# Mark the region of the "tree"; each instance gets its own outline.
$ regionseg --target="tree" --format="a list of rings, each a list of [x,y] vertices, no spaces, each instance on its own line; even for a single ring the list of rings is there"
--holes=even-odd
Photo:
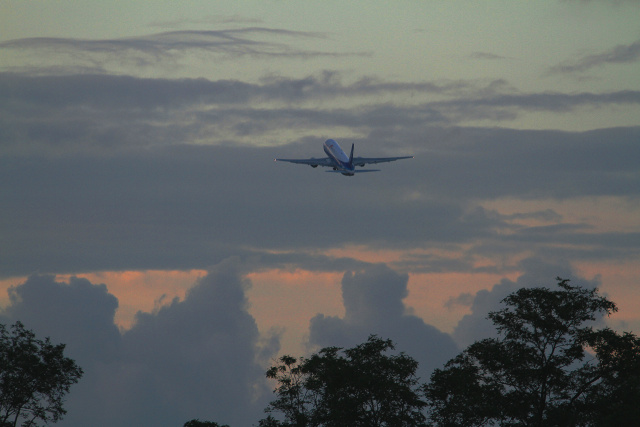
[[[185,423],[183,427],[230,427],[227,425],[221,425],[215,422],[207,421],[201,421],[198,419],[193,419]]]
[[[622,425],[629,425],[628,420],[638,420],[638,399],[640,395],[640,340],[630,333],[620,335],[609,329],[594,330],[592,322],[600,315],[609,315],[618,310],[614,303],[599,295],[597,289],[586,289],[569,285],[569,281],[558,278],[558,291],[545,288],[523,288],[509,295],[502,302],[508,307],[488,314],[497,328],[500,337],[476,342],[431,375],[431,380],[425,387],[431,421],[440,426],[481,426],[485,425],[524,426],[582,426],[609,425],[614,408]]]
[[[609,329],[605,329],[589,337],[587,342],[596,354],[599,364],[591,375],[594,380],[598,379],[591,388],[576,404],[578,411],[595,426],[617,426],[636,425],[640,419],[640,338],[628,332],[621,335]]]
[[[278,412],[285,416],[282,423],[271,416],[259,422],[261,426],[312,426],[316,427],[343,426],[400,426],[404,427],[425,425],[425,417],[422,411],[426,403],[421,399],[418,379],[415,374],[419,363],[404,353],[393,355],[386,352],[395,349],[391,340],[384,340],[372,335],[366,342],[350,349],[331,347],[325,348],[308,358],[281,357],[279,365],[271,367],[267,372],[267,377],[276,380],[278,384],[274,391],[277,397],[265,411],[269,413]]]
[[[22,322],[17,322],[8,330],[5,325],[0,324],[0,426],[12,426],[35,427],[40,422],[47,423],[60,421],[66,412],[63,406],[65,396],[69,391],[71,385],[77,383],[84,372],[73,360],[63,356],[64,344],[52,345],[49,338],[42,340],[36,339],[34,333],[24,328]]]

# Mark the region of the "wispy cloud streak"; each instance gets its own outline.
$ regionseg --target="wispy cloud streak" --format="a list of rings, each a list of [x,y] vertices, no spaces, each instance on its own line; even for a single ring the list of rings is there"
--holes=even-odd
[[[603,52],[586,56],[574,61],[569,61],[554,66],[549,69],[549,73],[569,73],[584,72],[591,69],[607,65],[632,63],[640,61],[640,40],[627,45],[618,45],[613,48]]]
[[[87,66],[99,70],[107,70],[112,64],[140,67],[163,66],[183,58],[187,55],[193,53],[219,54],[224,58],[250,57],[255,58],[305,58],[369,55],[363,52],[344,52],[313,50],[295,47],[289,42],[298,39],[324,39],[328,36],[322,33],[286,30],[263,27],[248,27],[237,29],[215,30],[185,30],[165,32],[145,36],[97,40],[69,38],[40,37],[11,40],[0,43],[0,50],[8,50],[26,52],[38,52],[41,68],[53,63],[60,64],[62,54],[70,63],[69,68]]]

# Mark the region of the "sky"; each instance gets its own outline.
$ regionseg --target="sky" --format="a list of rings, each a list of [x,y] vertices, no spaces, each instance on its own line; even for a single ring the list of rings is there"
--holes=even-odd
[[[70,392],[63,426],[176,426],[195,418],[238,426],[257,424],[273,395],[263,373],[280,354],[305,355],[325,346],[354,346],[376,333],[419,361],[423,379],[472,342],[495,334],[485,316],[508,294],[523,286],[555,286],[557,276],[600,291],[618,305],[619,311],[601,323],[622,332],[640,330],[640,1],[488,1],[309,2],[259,1],[123,2],[2,0],[0,6],[0,319],[7,323],[20,320],[37,334],[67,344],[67,353],[85,369],[85,376]],[[322,157],[322,143],[330,137],[364,157],[414,155],[414,159],[380,165],[381,172],[348,177],[272,159]]]

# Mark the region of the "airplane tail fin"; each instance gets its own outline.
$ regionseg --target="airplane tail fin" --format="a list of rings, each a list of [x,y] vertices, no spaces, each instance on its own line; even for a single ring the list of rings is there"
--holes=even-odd
[[[354,148],[354,144],[352,144],[352,146],[349,158],[349,164],[352,165],[353,160]]]

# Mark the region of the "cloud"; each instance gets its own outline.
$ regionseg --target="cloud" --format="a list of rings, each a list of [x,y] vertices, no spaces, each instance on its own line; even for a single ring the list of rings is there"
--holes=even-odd
[[[342,280],[342,294],[345,311],[344,318],[319,314],[311,319],[309,343],[312,348],[331,346],[350,347],[365,341],[370,334],[376,334],[382,338],[394,340],[397,350],[405,352],[420,363],[419,375],[425,380],[432,370],[439,367],[456,354],[457,348],[449,336],[432,326],[427,324],[420,318],[411,314],[402,301],[407,295],[408,275],[399,274],[383,264],[369,266],[362,271],[345,273]]]
[[[513,58],[508,58],[500,55],[489,52],[483,52],[477,51],[477,52],[470,53],[469,58],[477,60],[498,60],[511,59]]]
[[[640,105],[640,91],[565,94],[561,93],[517,93],[504,82],[396,82],[364,77],[348,83],[340,73],[326,71],[315,75],[299,78],[270,77],[255,83],[230,80],[138,78],[129,76],[92,75],[32,76],[0,72],[0,123],[1,127],[0,154],[71,154],[77,152],[111,154],[120,149],[188,144],[216,144],[283,145],[283,128],[292,134],[284,141],[338,132],[345,128],[359,136],[377,135],[397,141],[405,141],[402,148],[408,151],[410,145],[428,149],[434,129],[453,127],[478,119],[512,120],[530,112],[570,112],[584,107],[595,108]],[[408,104],[402,100],[416,93],[418,101]],[[382,103],[375,101],[381,96],[399,101]]]
[[[247,311],[246,291],[251,284],[242,274],[252,267],[236,259],[228,259],[216,266],[191,289],[183,301],[176,299],[150,313],[138,313],[134,326],[126,332],[119,332],[113,321],[118,302],[104,284],[93,284],[84,279],[71,278],[68,283],[56,281],[53,276],[33,276],[10,290],[10,304],[0,315],[3,322],[22,321],[39,336],[50,336],[54,342],[67,342],[67,353],[85,369],[85,376],[71,391],[66,406],[69,412],[63,423],[70,426],[91,425],[178,425],[195,417],[233,424],[248,425],[260,418],[263,409],[272,396],[264,380],[264,368],[279,350],[279,335],[260,336],[255,321]],[[342,294],[345,311],[344,317],[316,315],[309,322],[309,349],[331,346],[350,347],[364,341],[370,333],[394,340],[398,348],[419,361],[421,378],[426,379],[434,368],[440,367],[459,351],[452,338],[411,313],[402,301],[408,296],[408,275],[398,273],[384,264],[369,264],[354,272],[345,273],[342,280]],[[500,300],[520,287],[552,286],[556,275],[572,279],[572,283],[590,287],[599,285],[599,279],[588,280],[577,277],[568,265],[531,258],[523,261],[521,267],[525,272],[515,282],[505,279],[491,289],[452,298],[449,305],[458,304],[470,305],[472,312],[460,321],[454,332],[455,341],[462,347],[495,332],[486,317],[489,311],[498,309]]]
[[[151,113],[159,113],[158,109],[168,109],[173,110],[192,109],[204,106],[231,106],[239,104],[271,102],[300,103],[307,101],[333,100],[337,98],[376,96],[395,93],[405,95],[412,92],[453,95],[493,91],[503,84],[496,82],[485,84],[461,81],[423,82],[396,82],[366,77],[347,83],[341,73],[326,70],[317,74],[299,78],[290,78],[270,76],[262,78],[259,83],[248,83],[236,80],[180,79],[144,78],[122,75],[81,74],[71,75],[30,75],[11,73],[0,73],[0,92],[4,99],[2,106],[6,108],[27,107],[46,109],[55,106],[59,108],[70,108],[89,107],[104,112],[143,109],[152,109]]]
[[[349,246],[417,251],[398,260],[393,266],[411,272],[510,272],[516,267],[511,259],[543,253],[576,259],[632,259],[640,250],[635,230],[611,231],[590,221],[568,220],[544,207],[510,216],[477,207],[484,202],[506,198],[531,201],[611,197],[636,200],[640,187],[638,127],[600,129],[584,132],[464,127],[465,121],[485,116],[512,117],[531,111],[565,112],[580,108],[638,104],[640,97],[634,90],[605,93],[518,93],[504,81],[397,82],[366,76],[350,81],[339,72],[327,71],[300,78],[274,76],[250,83],[235,80],[157,79],[102,75],[37,76],[0,73],[0,181],[4,187],[0,242],[5,249],[0,276],[116,270],[203,268],[235,255],[268,268],[299,266],[336,272],[363,267],[357,257],[336,259],[320,254],[324,249]],[[321,142],[335,136],[345,147],[354,142],[357,156],[415,155],[415,159],[383,165],[382,172],[360,179],[347,180],[302,166],[273,163],[272,158],[322,156]],[[381,102],[377,99],[402,99],[415,92],[424,98],[417,102]],[[355,221],[334,221],[335,211]]]
[[[143,69],[151,67],[168,67],[194,55],[214,55],[222,59],[249,57],[254,58],[290,58],[295,59],[304,58],[354,56],[369,55],[361,52],[333,52],[294,47],[290,41],[305,39],[323,39],[327,37],[325,33],[286,30],[255,26],[234,29],[218,30],[181,30],[164,32],[142,36],[111,39],[90,39],[39,37],[18,39],[0,42],[0,50],[11,52],[21,52],[38,53],[31,57],[32,71],[45,72],[51,67],[58,70],[92,69],[98,72],[111,72],[122,68],[135,69]]]
[[[10,304],[1,312],[2,316],[9,319],[22,321],[30,329],[34,329],[39,336],[50,336],[56,341],[66,343],[68,355],[76,360],[82,366],[96,362],[108,363],[115,359],[120,349],[120,332],[113,322],[118,303],[117,299],[108,292],[105,284],[92,284],[88,280],[74,277],[67,283],[56,282],[53,275],[30,276],[23,284],[9,289]]]
[[[234,15],[214,15],[198,19],[190,19],[184,18],[167,21],[154,21],[149,25],[153,27],[168,28],[176,28],[180,27],[204,24],[204,25],[231,24],[263,24],[262,20],[254,18],[249,18],[236,14]]]
[[[640,40],[626,45],[622,44],[600,53],[585,56],[574,61],[568,61],[554,66],[549,69],[549,73],[569,73],[584,72],[594,68],[615,64],[627,64],[640,61]]]
[[[239,29],[195,31],[189,30],[165,32],[143,36],[113,39],[83,39],[40,37],[11,40],[0,43],[0,49],[17,49],[22,50],[29,49],[79,52],[88,54],[95,53],[122,53],[133,52],[159,58],[176,53],[192,49],[239,55],[266,53],[271,49],[275,53],[285,54],[284,45],[265,41],[253,40],[252,37],[261,38],[270,35],[279,36],[324,38],[324,34],[259,27],[247,27]]]
[[[155,313],[139,313],[134,327],[123,335],[123,343],[128,369],[125,377],[130,377],[132,369],[145,386],[146,395],[155,397],[148,405],[155,408],[159,402],[175,410],[174,425],[192,418],[211,419],[245,426],[258,418],[265,402],[270,393],[264,381],[264,367],[258,363],[260,336],[255,321],[247,311],[246,287],[250,285],[241,275],[237,260],[228,260],[214,268],[190,290],[184,301],[175,300]],[[137,408],[141,400],[136,391],[130,397],[130,407],[125,411],[132,411],[132,415],[123,417],[130,423],[169,424],[164,414],[155,414],[155,423]],[[276,354],[267,354],[267,360]],[[121,378],[126,383],[128,378]]]
[[[243,278],[238,260],[229,259],[213,268],[190,291],[183,301],[176,300],[152,313],[138,313],[135,326],[121,334],[113,322],[117,301],[104,285],[94,285],[83,279],[72,278],[68,283],[56,282],[52,276],[32,276],[24,283],[12,289],[10,305],[1,314],[6,321],[20,320],[39,336],[50,336],[54,342],[67,343],[67,355],[76,359],[85,372],[85,376],[68,396],[65,425],[126,426],[150,425],[165,426],[180,425],[192,418],[209,419],[236,425],[248,425],[258,419],[271,396],[265,381],[265,363],[279,351],[279,336],[260,337],[254,318],[248,313],[245,292],[250,283]]]
[[[501,302],[506,296],[524,287],[546,287],[550,289],[555,289],[556,277],[572,280],[570,284],[591,288],[600,286],[600,279],[596,278],[589,280],[578,276],[567,262],[551,262],[535,257],[523,260],[520,266],[522,273],[515,282],[508,279],[503,279],[489,290],[482,290],[476,293],[474,297],[466,293],[450,299],[447,303],[448,307],[460,303],[470,305],[471,313],[464,316],[458,323],[452,335],[456,343],[463,349],[474,342],[485,338],[497,336],[497,332],[488,317],[489,312],[499,310],[504,307]]]
[[[428,258],[402,260],[405,268],[433,271],[468,271],[474,268],[474,257],[484,253],[499,258],[533,250],[592,259],[596,255],[610,259],[635,257],[640,249],[635,231],[608,231],[592,228],[593,223],[574,222],[538,209],[511,217],[490,210],[477,208],[478,201],[501,198],[570,200],[583,197],[616,196],[637,199],[640,179],[635,159],[640,158],[639,128],[606,129],[582,133],[493,129],[450,129],[426,128],[423,135],[406,138],[417,158],[387,165],[366,180],[348,179],[301,166],[274,163],[272,158],[320,155],[322,137],[312,143],[275,147],[182,145],[150,148],[122,148],[108,156],[77,154],[62,156],[3,156],[0,160],[0,181],[5,187],[0,222],[4,230],[0,239],[6,250],[0,269],[2,276],[113,270],[204,268],[230,256],[261,257],[263,263],[301,262],[313,268],[337,268],[357,268],[355,261],[318,258],[320,250],[347,245],[366,245],[372,248],[423,249],[447,246],[465,251],[471,258],[460,257],[454,260],[433,254]],[[354,139],[357,155],[392,155],[363,139]],[[548,218],[548,222],[534,227],[519,222],[528,219]],[[334,221],[335,211],[358,221]],[[289,185],[294,176],[298,185]]]

